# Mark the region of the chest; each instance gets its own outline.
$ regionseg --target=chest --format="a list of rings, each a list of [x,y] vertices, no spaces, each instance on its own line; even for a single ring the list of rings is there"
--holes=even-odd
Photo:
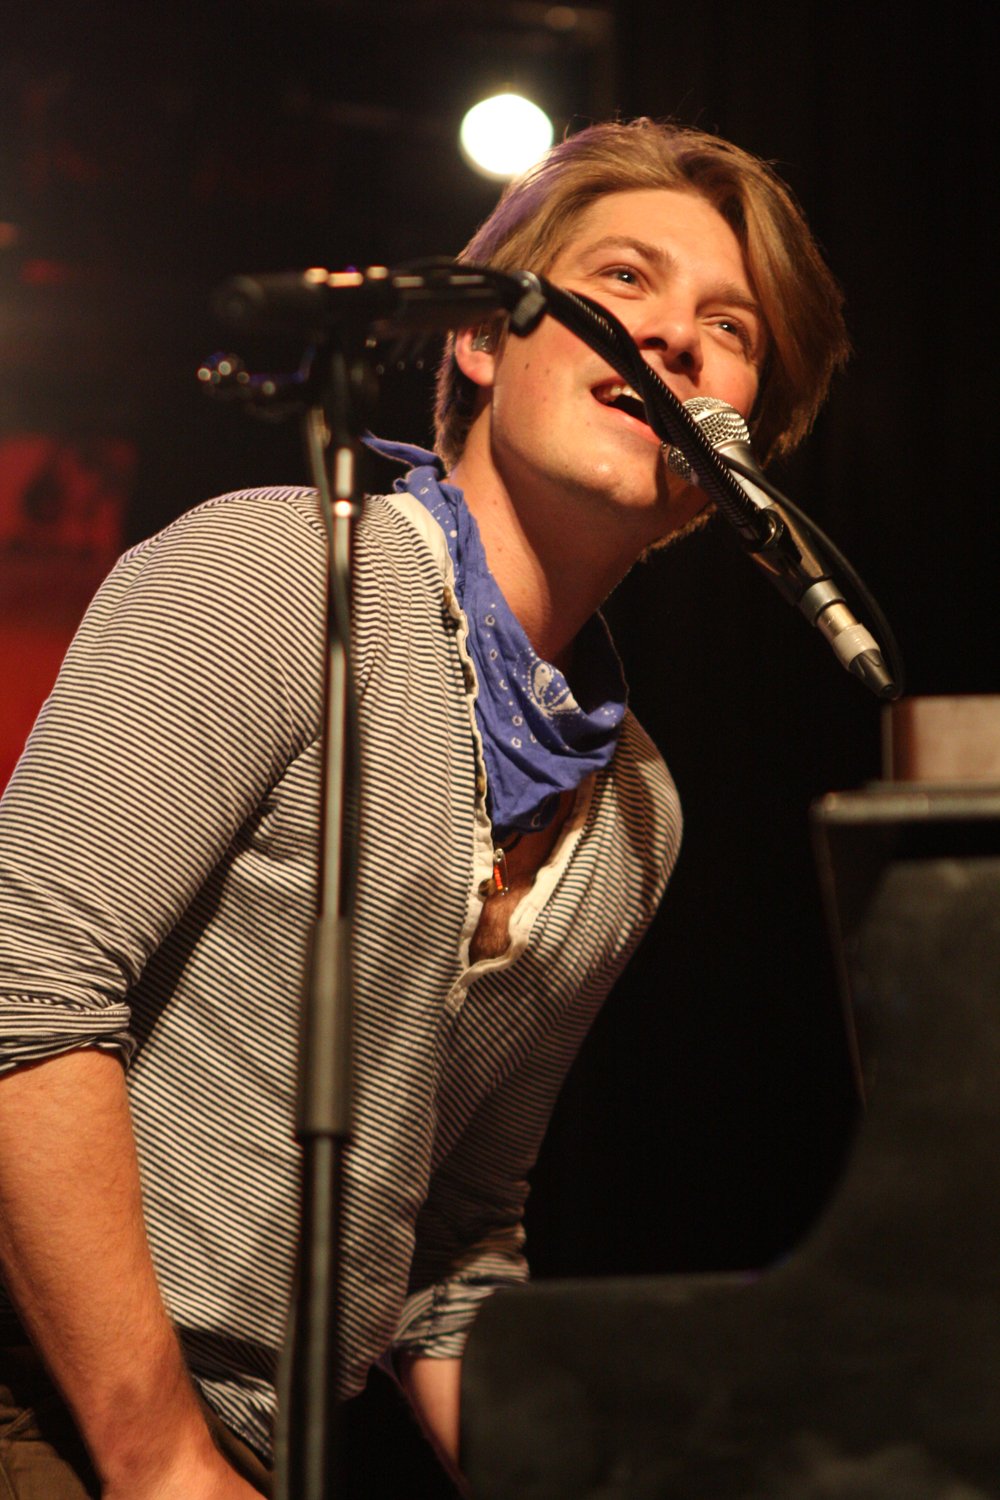
[[[482,908],[470,946],[470,962],[501,957],[509,947],[511,919],[520,901],[531,891],[539,870],[551,854],[574,801],[574,793],[568,792],[562,795],[556,817],[547,828],[538,833],[524,835],[505,852],[507,884],[506,893],[501,893],[492,879],[485,880],[480,888]]]

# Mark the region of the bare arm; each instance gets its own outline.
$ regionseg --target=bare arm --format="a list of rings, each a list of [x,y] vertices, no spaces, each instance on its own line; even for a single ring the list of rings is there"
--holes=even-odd
[[[461,1359],[442,1359],[400,1355],[401,1378],[406,1393],[428,1435],[441,1455],[449,1461],[449,1467],[457,1466],[459,1455]]]
[[[143,1222],[137,1163],[123,1071],[114,1055],[81,1049],[13,1072],[0,1079],[0,1269],[24,1324],[72,1410],[101,1479],[107,1500],[249,1500],[258,1493],[236,1475],[214,1447],[157,1286]]]

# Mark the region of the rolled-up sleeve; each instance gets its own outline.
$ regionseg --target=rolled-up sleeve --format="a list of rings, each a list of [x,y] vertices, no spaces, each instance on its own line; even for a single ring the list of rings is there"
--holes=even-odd
[[[318,730],[322,607],[322,539],[303,502],[297,508],[264,491],[211,501],[121,559],[87,612],[0,805],[0,1070],[86,1045],[115,1050],[127,1062],[131,1054],[128,991],[284,768]],[[315,621],[315,630],[288,628],[291,617]]]

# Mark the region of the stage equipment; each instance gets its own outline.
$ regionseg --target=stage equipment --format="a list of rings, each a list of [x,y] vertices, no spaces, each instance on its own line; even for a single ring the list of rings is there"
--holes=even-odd
[[[490,1299],[472,1332],[465,1361],[463,1457],[477,1500],[827,1500],[996,1500],[1000,1493],[1000,1203],[995,1175],[1000,1145],[1000,755],[1000,699],[940,699],[899,704],[892,712],[896,763],[947,766],[946,781],[874,785],[865,791],[827,796],[813,810],[816,845],[829,923],[844,981],[860,1082],[869,1101],[842,1184],[816,1227],[785,1263],[755,1276],[692,1276],[538,1285]],[[949,702],[953,724],[989,725],[986,745],[975,735],[963,764],[991,776],[991,783],[962,778],[953,747],[939,749]],[[930,723],[933,742],[924,749],[915,731]]]
[[[525,171],[537,162],[553,143],[554,131],[551,119],[539,106],[518,93],[502,93],[480,101],[467,112],[461,123],[459,138],[462,155],[473,169],[483,176],[499,181],[507,180]]]

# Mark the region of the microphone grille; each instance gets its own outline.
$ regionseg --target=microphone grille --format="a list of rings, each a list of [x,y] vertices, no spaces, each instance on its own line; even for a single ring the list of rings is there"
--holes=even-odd
[[[699,425],[710,446],[716,449],[729,442],[749,442],[749,430],[743,416],[727,403],[718,398],[706,396],[692,397],[684,403],[685,410]],[[691,480],[693,473],[692,465],[685,453],[675,446],[671,448],[667,461],[668,469],[686,480]]]

